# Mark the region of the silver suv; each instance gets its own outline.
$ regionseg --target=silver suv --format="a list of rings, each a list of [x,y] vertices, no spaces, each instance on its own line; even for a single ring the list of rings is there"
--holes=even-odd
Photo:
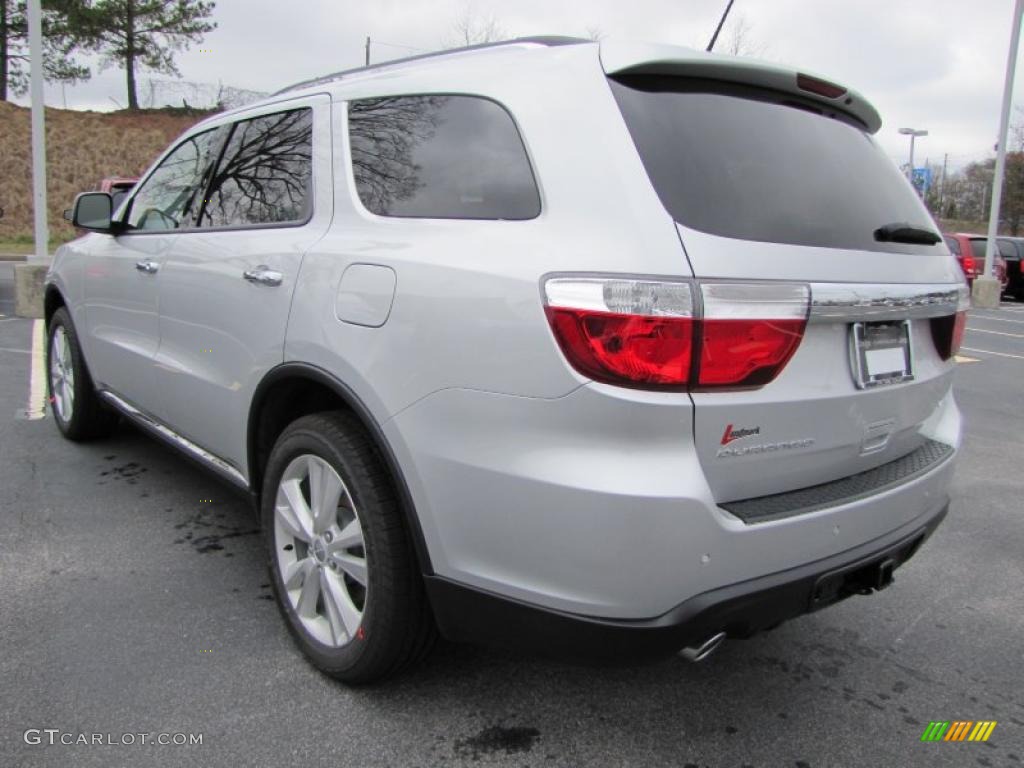
[[[883,588],[944,517],[962,422],[950,388],[967,305],[964,278],[916,194],[872,139],[881,118],[858,92],[778,66],[666,46],[538,38],[454,51],[323,77],[195,125],[161,157],[116,211],[104,193],[84,193],[75,201],[75,225],[93,231],[59,250],[47,283],[48,370],[56,424],[73,441],[107,434],[122,416],[186,452],[250,495],[260,514],[277,602],[300,647],[320,670],[352,683],[378,679],[423,656],[435,637],[512,644],[574,657],[707,656],[724,637],[742,637],[845,598]]]

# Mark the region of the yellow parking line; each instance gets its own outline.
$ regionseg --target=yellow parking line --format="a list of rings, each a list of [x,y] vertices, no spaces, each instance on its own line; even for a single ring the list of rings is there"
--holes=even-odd
[[[32,421],[44,418],[45,414],[45,371],[43,349],[43,328],[44,324],[42,320],[37,319],[33,321],[32,338],[32,355],[30,375],[29,398],[25,416]]]
[[[960,355],[955,355],[955,362],[960,363],[965,363],[978,362],[978,359]]]

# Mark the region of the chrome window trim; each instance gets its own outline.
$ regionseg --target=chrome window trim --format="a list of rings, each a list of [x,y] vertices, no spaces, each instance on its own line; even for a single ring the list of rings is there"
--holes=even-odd
[[[123,414],[137,424],[206,465],[223,477],[243,489],[248,490],[249,485],[242,473],[226,461],[202,448],[137,408],[109,390],[99,390],[99,394]]]
[[[874,320],[931,318],[949,315],[967,309],[969,296],[966,285],[953,283],[925,284],[811,283],[811,302],[809,323]]]

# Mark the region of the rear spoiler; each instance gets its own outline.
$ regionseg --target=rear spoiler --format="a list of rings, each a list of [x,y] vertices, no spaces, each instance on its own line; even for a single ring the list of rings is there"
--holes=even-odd
[[[679,46],[608,40],[600,43],[600,59],[606,75],[646,74],[675,75],[746,84],[800,96],[851,116],[864,125],[869,133],[876,133],[881,126],[881,119],[875,108],[858,92],[813,75],[799,72],[752,59],[709,53]]]

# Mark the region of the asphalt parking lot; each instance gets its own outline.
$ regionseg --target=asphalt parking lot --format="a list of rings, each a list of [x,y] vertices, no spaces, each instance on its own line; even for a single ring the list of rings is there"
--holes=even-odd
[[[700,666],[677,660],[636,668],[594,669],[551,662],[494,650],[443,644],[420,670],[377,688],[348,689],[308,667],[293,645],[270,595],[260,544],[248,506],[225,487],[168,449],[125,426],[108,441],[78,446],[62,440],[49,417],[27,420],[33,322],[12,317],[11,264],[0,263],[0,711],[0,766],[294,765],[385,766],[915,766],[1018,766],[1024,754],[1024,302],[972,313],[955,385],[968,426],[947,520],[916,558],[897,573],[895,586],[869,598],[859,597],[749,640],[730,642]],[[75,733],[202,733],[202,745],[26,745],[27,728]],[[998,724],[987,743],[921,743],[920,736],[930,720],[995,720]]]

